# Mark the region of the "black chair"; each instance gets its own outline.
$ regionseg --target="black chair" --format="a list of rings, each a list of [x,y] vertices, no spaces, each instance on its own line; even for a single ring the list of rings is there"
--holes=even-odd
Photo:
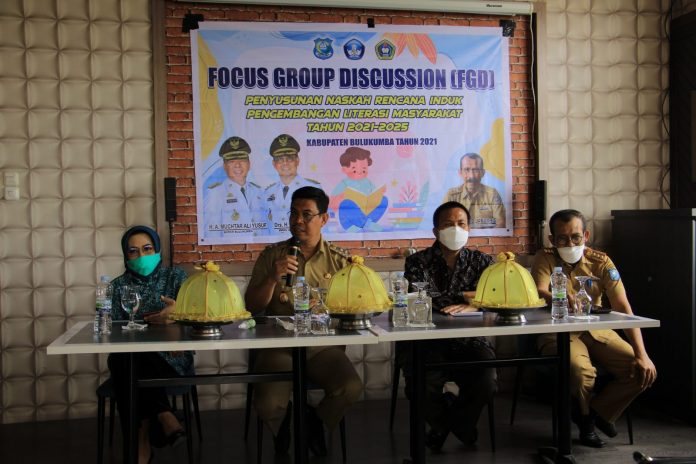
[[[248,437],[250,419],[252,407],[254,383],[247,383],[247,390],[245,412],[244,439],[246,441]],[[263,422],[261,418],[257,416],[257,463],[261,464],[262,456],[263,432]],[[341,443],[342,458],[344,463],[346,462],[346,455],[347,457],[346,446],[345,417],[343,417],[339,424]],[[255,350],[249,350],[248,364],[250,373],[252,370],[256,355]],[[307,390],[319,390],[319,387],[308,384]]]
[[[109,420],[109,447],[113,442],[113,435],[114,421],[116,409],[116,399],[112,381],[110,377],[100,385],[96,391],[98,402],[98,453],[97,460],[98,464],[103,463],[104,433],[105,411],[106,398],[109,398],[109,407],[110,411]],[[173,409],[176,410],[176,397],[181,395],[185,412],[189,410],[191,402],[193,403],[194,413],[199,441],[203,439],[202,435],[197,390],[196,385],[186,385],[184,386],[166,387],[166,391],[167,395],[172,397]],[[190,440],[191,428],[188,419],[189,414],[184,414],[185,430]],[[188,448],[189,462],[192,462],[192,450]]]
[[[398,341],[395,345],[394,368],[393,367],[392,382],[391,400],[390,409],[390,423],[389,428],[392,432],[393,426],[397,399],[401,373],[401,367],[397,360],[396,352],[399,346]],[[489,431],[491,447],[492,452],[496,452],[495,420],[494,415],[494,397],[491,397],[488,403],[488,408]]]

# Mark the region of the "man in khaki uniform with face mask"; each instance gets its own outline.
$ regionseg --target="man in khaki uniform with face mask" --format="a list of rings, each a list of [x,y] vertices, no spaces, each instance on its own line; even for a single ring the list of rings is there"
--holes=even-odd
[[[293,238],[267,247],[260,255],[254,267],[245,296],[246,306],[254,315],[264,311],[268,315],[293,315],[292,289],[285,286],[285,275],[290,274],[304,276],[311,287],[327,288],[332,276],[348,264],[346,253],[322,238],[321,230],[328,220],[328,196],[319,188],[307,186],[298,189],[293,193],[289,216],[291,233],[299,242],[299,253],[295,256],[288,254]],[[308,411],[308,445],[313,454],[321,456],[326,455],[326,449],[322,422],[332,429],[338,424],[347,410],[359,397],[362,391],[362,382],[342,346],[312,347],[307,349],[307,379],[325,390],[325,395],[316,409],[312,408]],[[290,439],[288,402],[291,395],[292,382],[266,382],[255,385],[254,405],[261,419],[273,430],[276,454],[287,454]],[[292,355],[290,349],[265,349],[259,351],[254,366],[256,372],[292,371]]]
[[[578,401],[579,413],[574,414],[574,421],[579,425],[581,444],[593,447],[602,447],[606,444],[594,431],[595,425],[610,438],[616,436],[614,422],[638,395],[656,380],[656,368],[645,350],[640,329],[625,329],[628,343],[612,330],[600,330],[570,333],[571,380],[571,394]],[[600,305],[603,292],[608,297],[612,310],[629,314],[633,314],[619,273],[610,258],[605,254],[585,246],[590,234],[585,225],[585,219],[579,211],[569,209],[556,212],[549,221],[551,247],[537,251],[532,269],[532,274],[540,293],[551,305],[550,278],[554,267],[561,266],[568,279],[568,299],[571,312],[574,305],[578,282],[573,277],[580,276],[591,276],[596,278],[586,290],[592,298],[595,305]],[[596,395],[593,389],[597,372],[595,365],[599,365],[611,373],[613,379]],[[539,336],[538,344],[542,354],[553,354],[556,350],[556,338],[553,333]]]

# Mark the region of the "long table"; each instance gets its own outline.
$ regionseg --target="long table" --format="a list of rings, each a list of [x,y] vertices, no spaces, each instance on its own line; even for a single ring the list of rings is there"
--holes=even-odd
[[[138,440],[135,407],[138,386],[151,386],[230,383],[286,380],[293,379],[294,450],[296,463],[308,463],[306,427],[304,410],[306,403],[306,348],[316,346],[361,345],[378,343],[378,338],[368,331],[337,331],[336,335],[326,336],[303,335],[297,336],[273,323],[274,318],[269,318],[267,323],[258,325],[252,330],[239,329],[235,323],[224,327],[222,337],[213,339],[190,338],[186,328],[178,324],[162,325],[149,325],[145,331],[124,333],[121,329],[125,322],[115,322],[111,335],[94,335],[92,321],[77,323],[47,347],[47,354],[54,355],[112,353],[129,353],[130,414],[131,420],[127,427],[129,432],[124,439],[124,462],[137,463]],[[135,353],[148,352],[194,350],[199,351],[220,350],[257,349],[263,348],[291,348],[293,356],[293,371],[283,373],[240,373],[187,376],[168,379],[157,379],[139,380],[134,376],[133,361]]]
[[[659,321],[615,312],[603,315],[596,321],[551,321],[548,311],[538,310],[526,313],[527,323],[519,325],[498,325],[494,314],[486,313],[482,316],[456,317],[434,314],[435,328],[392,328],[385,314],[374,319],[374,326],[368,331],[343,331],[331,336],[297,336],[270,323],[260,324],[253,330],[242,330],[231,324],[224,328],[224,337],[217,339],[192,339],[181,325],[151,326],[144,332],[121,332],[121,323],[115,323],[113,333],[107,336],[94,336],[91,321],[77,324],[48,346],[47,354],[130,353],[131,364],[133,353],[158,351],[287,348],[293,349],[293,372],[262,374],[222,374],[140,381],[130,371],[131,398],[135,398],[138,385],[202,384],[268,381],[292,378],[295,449],[295,462],[304,463],[308,461],[304,416],[303,412],[306,402],[305,364],[306,348],[313,346],[362,345],[386,342],[406,341],[414,343],[412,363],[414,379],[413,397],[410,403],[411,440],[409,461],[415,464],[425,463],[424,384],[425,363],[422,346],[429,340],[486,336],[500,336],[557,333],[558,357],[559,438],[558,449],[546,448],[540,450],[540,455],[553,462],[575,462],[572,454],[570,421],[569,356],[569,333],[591,330],[659,327]],[[137,427],[131,423],[129,437],[125,438],[127,462],[137,462]],[[526,358],[507,360],[485,361],[494,365],[516,362],[524,362]],[[135,421],[135,412],[131,411],[131,422]]]
[[[372,330],[381,342],[392,342],[404,341],[413,343],[412,356],[413,387],[410,405],[410,458],[404,461],[416,464],[425,463],[425,426],[424,422],[425,390],[425,375],[426,364],[423,356],[425,343],[430,340],[487,336],[500,336],[556,333],[558,350],[558,397],[559,401],[558,414],[558,448],[547,447],[539,450],[541,457],[547,461],[559,463],[573,463],[570,417],[570,390],[569,386],[570,368],[570,333],[593,330],[659,327],[659,321],[642,317],[615,312],[600,315],[598,320],[590,321],[580,321],[569,319],[562,321],[552,321],[547,310],[526,311],[526,323],[517,325],[496,324],[494,313],[485,313],[479,316],[453,317],[440,314],[433,314],[434,327],[426,328],[392,327],[384,316],[376,319]],[[524,357],[504,360],[476,362],[477,365],[504,365],[516,362],[526,362]]]

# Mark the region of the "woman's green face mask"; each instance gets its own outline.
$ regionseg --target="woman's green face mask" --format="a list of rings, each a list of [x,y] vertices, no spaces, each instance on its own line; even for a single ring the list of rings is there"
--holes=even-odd
[[[142,276],[146,277],[152,273],[160,262],[161,261],[161,257],[160,253],[153,253],[155,254],[143,255],[137,258],[131,259],[127,261],[127,267],[132,271]]]

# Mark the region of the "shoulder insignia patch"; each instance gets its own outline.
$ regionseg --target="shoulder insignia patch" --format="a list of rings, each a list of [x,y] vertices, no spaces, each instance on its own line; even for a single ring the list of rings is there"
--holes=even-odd
[[[311,183],[318,185],[320,185],[320,182],[317,181],[313,179],[305,178],[305,180]]]
[[[217,187],[223,184],[221,183],[223,182],[215,182],[208,186],[208,189],[212,189]]]
[[[602,262],[602,261],[606,260],[607,256],[606,254],[600,251],[588,248],[585,248],[585,254],[584,252],[585,257],[591,260],[596,261]]]
[[[253,182],[249,182],[250,185],[255,187],[261,189],[261,186]]]
[[[277,186],[277,182],[273,183],[266,187],[265,190],[268,191],[268,190],[273,188],[276,184]]]
[[[346,250],[333,244],[329,244],[329,246],[330,250],[338,254],[347,259],[350,259],[350,253]]]
[[[458,196],[461,192],[461,186],[457,186],[459,187],[454,187],[447,190],[447,195],[448,197],[453,196]]]
[[[609,276],[612,281],[618,281],[620,280],[620,276],[618,270],[614,268],[610,269],[608,271]]]

